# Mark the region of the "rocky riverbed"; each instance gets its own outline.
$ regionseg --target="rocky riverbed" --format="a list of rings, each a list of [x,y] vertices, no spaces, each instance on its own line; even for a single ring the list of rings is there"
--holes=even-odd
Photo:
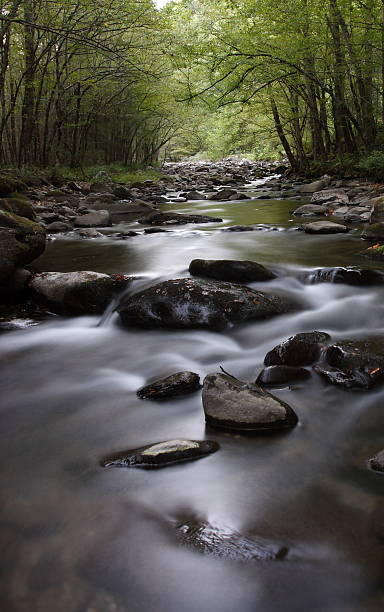
[[[326,177],[312,183],[283,175],[284,169],[230,161],[220,164],[171,164],[161,184],[115,185],[104,174],[93,183],[65,184],[54,197],[50,185],[21,191],[22,198],[4,197],[4,236],[20,244],[13,260],[4,256],[3,286],[8,302],[3,328],[26,329],[2,334],[0,344],[4,405],[1,415],[4,433],[0,533],[5,545],[0,578],[5,608],[64,612],[144,609],[149,610],[255,610],[295,609],[376,612],[382,608],[380,576],[383,547],[380,508],[382,497],[383,447],[380,427],[384,386],[383,328],[384,276],[381,265],[361,254],[374,241],[368,231],[380,222],[381,186]],[[306,231],[311,223],[323,223],[322,231]],[[10,207],[15,199],[24,202],[17,212]],[[350,218],[339,208],[358,209]],[[66,224],[60,231],[51,230],[51,223]],[[334,234],[334,222],[346,229]]]

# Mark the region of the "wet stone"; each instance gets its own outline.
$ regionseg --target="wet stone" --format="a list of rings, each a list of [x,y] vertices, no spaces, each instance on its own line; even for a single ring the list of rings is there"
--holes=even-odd
[[[379,383],[384,382],[384,344],[381,338],[363,340],[347,340],[336,343],[328,347],[324,353],[323,357],[327,365],[321,364],[313,369],[330,383],[345,388],[358,388],[369,389]]]
[[[382,450],[373,457],[368,461],[369,466],[375,471],[379,472],[384,473],[384,450]]]
[[[294,306],[289,300],[254,290],[245,286],[229,283],[187,278],[166,281],[135,294],[122,299],[117,309],[124,325],[148,328],[206,328],[214,330],[223,329],[230,324],[237,324],[252,320],[264,319],[294,310]]]
[[[163,400],[185,395],[195,392],[201,388],[200,379],[198,375],[192,372],[185,371],[176,373],[164,378],[155,381],[145,386],[137,391],[137,394],[140,399]]]
[[[314,331],[301,333],[292,336],[285,341],[275,347],[267,353],[264,362],[266,366],[280,365],[295,366],[302,366],[309,365],[319,358],[323,347],[328,344],[330,340],[330,336],[324,332]]]
[[[248,260],[211,260],[195,259],[190,263],[189,270],[190,274],[194,276],[203,276],[225,281],[240,282],[267,281],[276,277],[272,272],[262,265]]]
[[[303,225],[303,229],[306,233],[313,234],[328,234],[345,233],[349,231],[346,226],[328,221],[318,221],[310,223]]]
[[[262,370],[257,379],[256,383],[263,386],[282,384],[290,382],[306,380],[310,377],[310,372],[303,368],[281,365],[273,365],[275,366],[270,366]]]
[[[259,536],[255,537],[249,537],[236,532],[224,526],[210,524],[209,522],[197,519],[192,519],[181,522],[176,525],[176,530],[178,538],[183,545],[190,547],[204,554],[233,561],[242,561],[246,562],[274,560],[281,560],[285,558],[289,552],[287,547],[280,544],[276,544]]]
[[[155,468],[165,466],[171,464],[198,459],[215,452],[219,449],[219,445],[216,441],[208,440],[199,441],[195,440],[180,439],[176,439],[148,445],[138,448],[120,452],[105,458],[100,464],[104,467],[132,467]]]
[[[197,224],[200,223],[221,222],[224,220],[221,218],[217,218],[208,216],[200,215],[187,215],[176,213],[154,213],[143,218],[138,221],[141,224],[161,226],[164,225],[179,225],[191,223]]]
[[[244,431],[277,430],[295,427],[298,421],[297,415],[289,405],[272,395],[256,384],[246,383],[226,374],[217,373],[206,376],[204,380],[202,398],[206,421],[210,426],[226,429]]]
[[[354,286],[369,286],[379,284],[383,284],[384,280],[384,273],[378,270],[350,267],[333,267],[329,268],[320,268],[303,276],[303,281],[307,283],[319,283],[323,282],[348,284]]]

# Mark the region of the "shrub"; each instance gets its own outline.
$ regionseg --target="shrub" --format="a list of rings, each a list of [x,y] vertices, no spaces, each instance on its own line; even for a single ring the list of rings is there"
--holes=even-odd
[[[359,165],[360,170],[363,171],[366,176],[378,182],[384,182],[384,151],[374,151],[361,159]]]

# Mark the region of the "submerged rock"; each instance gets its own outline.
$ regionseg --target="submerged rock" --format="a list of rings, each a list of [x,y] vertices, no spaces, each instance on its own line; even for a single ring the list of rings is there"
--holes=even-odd
[[[201,223],[220,222],[224,219],[201,215],[187,215],[176,213],[155,213],[138,220],[139,224],[158,225],[156,226],[168,225],[178,225],[192,223],[196,224]]]
[[[101,314],[109,304],[114,296],[125,289],[132,280],[132,277],[117,275],[109,275],[90,271],[64,272],[46,272],[34,275],[28,283],[37,300],[47,304],[55,311],[65,314]]]
[[[298,421],[297,415],[289,405],[272,395],[256,384],[246,383],[226,374],[217,373],[206,376],[204,380],[202,398],[206,421],[209,425],[220,428],[235,430],[257,431],[262,430],[276,430],[294,427]]]
[[[384,450],[382,450],[373,457],[368,461],[369,465],[373,470],[384,473]]]
[[[285,558],[289,552],[287,547],[279,544],[276,544],[261,537],[249,537],[243,535],[223,526],[219,526],[213,525],[208,522],[197,519],[192,519],[178,523],[176,529],[178,537],[183,545],[193,548],[204,554],[233,561],[252,561],[281,560]]]
[[[176,439],[157,443],[121,452],[106,458],[101,463],[103,467],[141,467],[154,468],[185,461],[194,460],[215,452],[220,448],[216,441],[206,440],[201,441],[181,439]]]
[[[369,389],[379,383],[384,381],[384,344],[381,338],[374,338],[365,340],[344,340],[329,346],[324,353],[323,357],[325,361],[331,368],[326,367],[322,364],[313,369],[330,383],[346,388],[360,388]]]
[[[311,364],[318,359],[324,346],[328,344],[330,340],[330,336],[324,332],[314,331],[301,333],[292,336],[285,341],[278,345],[268,352],[264,360],[266,366],[280,365],[295,366],[303,366]]]
[[[328,234],[345,233],[349,231],[346,226],[329,221],[318,221],[302,225],[303,230],[307,233],[314,234]]]
[[[304,282],[311,283],[329,282],[332,283],[342,283],[355,286],[369,286],[384,283],[384,273],[378,270],[350,267],[335,267],[333,268],[320,268],[309,273],[303,277]]]
[[[216,281],[208,281],[197,279],[185,278],[166,281],[142,291],[134,295],[123,298],[117,309],[120,315],[123,324],[147,328],[206,328],[214,330],[222,329],[231,324],[240,323],[256,319],[262,319],[291,311],[294,307],[289,300],[254,290],[244,286]]]
[[[256,381],[256,383],[262,386],[265,385],[273,385],[308,379],[310,376],[310,372],[304,368],[282,365],[274,365],[266,368],[261,371]]]
[[[246,260],[211,260],[195,259],[190,263],[189,272],[194,276],[203,276],[219,280],[237,282],[267,281],[275,278],[275,274],[260,264]]]
[[[200,379],[198,375],[192,372],[185,371],[176,373],[162,379],[157,380],[143,387],[137,391],[137,395],[141,399],[162,400],[195,392],[201,388]]]

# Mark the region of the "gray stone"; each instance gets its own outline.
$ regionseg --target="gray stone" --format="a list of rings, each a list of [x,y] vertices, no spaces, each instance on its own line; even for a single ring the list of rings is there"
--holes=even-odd
[[[345,233],[349,231],[346,226],[328,221],[318,221],[302,225],[304,232],[311,234],[328,234]]]
[[[315,181],[314,182],[302,185],[298,190],[301,193],[314,193],[323,189],[328,186],[330,181],[330,177],[326,176],[325,175],[322,179]]]
[[[224,221],[220,218],[217,218],[208,216],[200,215],[187,215],[175,213],[153,213],[137,221],[141,224],[161,226],[164,225],[178,225],[191,223],[196,224],[200,223],[219,222]]]
[[[102,202],[94,203],[92,207],[96,210],[106,210],[111,214],[120,215],[124,214],[141,213],[150,213],[156,210],[153,205],[150,204],[141,200],[129,201],[122,200],[120,201],[115,201],[108,203]]]
[[[211,426],[227,429],[256,431],[291,428],[295,426],[298,421],[297,416],[290,406],[255,384],[248,384],[229,375],[220,373],[207,375],[204,381],[202,398],[206,421]]]
[[[166,281],[144,290],[134,295],[124,297],[117,309],[124,325],[148,328],[206,328],[216,330],[225,328],[230,324],[240,323],[251,320],[261,319],[292,311],[295,307],[289,300],[257,291],[241,285],[216,281],[209,281],[197,279],[186,278]]]
[[[235,190],[231,189],[227,188],[229,189],[223,189],[217,192],[212,195],[208,196],[208,200],[215,201],[224,201],[229,200],[230,196],[237,195],[237,192]]]
[[[65,314],[101,314],[109,304],[114,296],[128,287],[133,277],[118,275],[109,275],[90,271],[66,272],[46,272],[34,275],[30,281],[29,286],[38,301],[49,304],[54,311]]]
[[[203,276],[219,280],[235,282],[242,282],[265,281],[275,278],[273,273],[262,265],[255,262],[244,260],[211,260],[195,259],[190,263],[189,270],[190,274],[194,276]]]
[[[307,274],[302,277],[303,281],[309,283],[318,283],[322,282],[339,283],[356,286],[370,286],[383,284],[384,280],[384,272],[377,270],[363,268],[349,267],[334,267],[332,268],[320,268]]]
[[[337,204],[349,204],[349,197],[343,189],[326,189],[313,193],[311,200],[311,204],[326,204],[330,203]]]
[[[109,226],[112,224],[110,214],[107,210],[99,210],[80,216],[76,217],[74,224],[77,227],[88,227]]]
[[[64,222],[58,221],[50,223],[46,227],[46,231],[49,233],[56,233],[67,232],[72,230],[72,226]]]
[[[192,372],[179,372],[153,382],[138,390],[137,394],[140,399],[162,400],[184,395],[195,392],[201,388],[200,379],[198,375]]]
[[[295,210],[294,210],[293,214],[296,216],[318,216],[323,215],[327,212],[327,208],[328,207],[319,205],[311,204],[307,204],[301,206]]]
[[[104,459],[102,462],[102,467],[131,467],[156,468],[176,463],[198,459],[215,452],[219,449],[219,445],[216,441],[206,440],[201,441],[181,439],[176,439],[157,443],[130,450],[120,452]]]

